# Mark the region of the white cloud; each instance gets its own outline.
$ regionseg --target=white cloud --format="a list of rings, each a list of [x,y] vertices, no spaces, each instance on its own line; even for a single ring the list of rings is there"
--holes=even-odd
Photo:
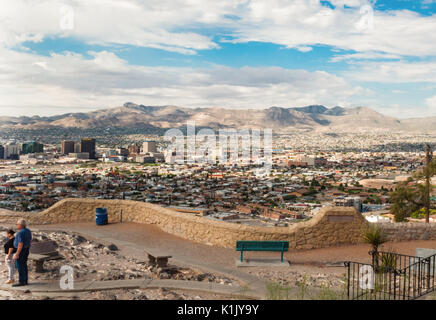
[[[356,60],[396,60],[401,59],[400,55],[391,54],[387,54],[378,52],[365,52],[363,53],[345,54],[333,56],[330,60],[332,62],[347,61],[351,60],[355,61]]]
[[[57,113],[74,111],[74,107],[88,107],[92,109],[120,105],[129,100],[151,105],[165,105],[170,104],[195,107],[206,106],[216,106],[240,108],[263,108],[274,105],[285,106],[298,106],[322,102],[328,105],[347,104],[349,98],[362,92],[361,88],[352,86],[340,77],[322,71],[310,72],[303,70],[292,70],[275,67],[246,67],[237,69],[223,66],[215,66],[211,68],[197,69],[182,67],[150,67],[130,65],[111,52],[89,52],[94,58],[86,59],[81,55],[73,53],[53,54],[47,58],[31,54],[2,49],[0,53],[0,113],[5,114],[4,110],[10,111],[12,107],[16,107],[15,114]]]
[[[39,41],[48,36],[73,36],[91,43],[108,44],[125,44],[138,46],[153,47],[189,54],[193,54],[197,50],[214,48],[219,47],[209,37],[193,32],[187,31],[179,32],[173,30],[179,27],[194,27],[199,23],[211,23],[217,19],[205,10],[195,10],[195,1],[141,1],[129,0],[125,1],[103,0],[83,0],[67,1],[45,0],[34,2],[23,0],[7,0],[6,4],[2,4],[2,9],[0,13],[0,42],[9,46],[17,45],[25,41]],[[62,10],[65,8],[71,8],[72,28],[62,28],[63,21],[69,19],[69,10]],[[219,15],[226,13],[217,5],[210,4],[209,9]]]
[[[436,40],[436,16],[422,16],[418,13],[404,10],[400,11],[378,11],[364,10],[369,7],[367,1],[352,1],[353,8],[347,9],[340,6],[334,9],[323,6],[317,1],[298,0],[292,1],[275,0],[267,1],[257,0],[248,2],[246,10],[241,10],[240,14],[242,18],[234,28],[235,42],[256,41],[271,42],[294,48],[301,46],[307,46],[321,44],[359,52],[382,52],[397,55],[427,56],[436,54],[436,48],[433,44]],[[336,1],[335,4],[348,3],[344,1]]]
[[[410,83],[423,82],[436,83],[436,62],[417,62],[396,61],[392,62],[367,62],[363,63],[357,62],[355,64],[356,68],[344,74],[349,78],[359,81],[379,82],[390,83]]]
[[[297,49],[297,50],[304,53],[312,51],[313,48],[309,46],[300,46],[295,48]]]
[[[421,82],[436,83],[436,62],[405,62],[401,56],[436,57],[436,15],[425,16],[409,11],[370,11],[366,0],[330,0],[335,9],[322,6],[318,0],[236,0],[232,1],[182,0],[65,0],[61,1],[51,0],[30,1],[26,0],[4,0],[0,12],[0,111],[38,113],[32,106],[44,107],[49,112],[59,113],[55,107],[88,107],[92,108],[112,106],[131,100],[151,104],[172,104],[190,106],[261,107],[272,105],[290,106],[317,103],[346,106],[357,97],[368,96],[367,90],[350,84],[345,79],[376,82]],[[213,35],[219,35],[236,43],[254,41],[273,43],[308,53],[315,45],[328,45],[338,52],[345,50],[357,51],[351,54],[337,54],[331,61],[348,61],[351,69],[341,77],[321,71],[312,72],[279,68],[231,68],[220,66],[208,69],[132,66],[111,52],[111,45],[128,45],[156,48],[184,54],[195,54],[200,50],[220,48]],[[107,51],[88,52],[93,58],[89,60],[76,53],[52,54],[49,58],[6,49],[13,47],[24,49],[23,41],[41,41],[48,37],[73,37],[88,43],[108,45]],[[72,7],[73,25],[65,24],[65,5]]]
[[[73,36],[90,43],[121,44],[159,48],[186,54],[194,54],[198,50],[218,48],[218,44],[211,37],[203,34],[205,29],[214,30],[219,29],[221,34],[233,36],[235,42],[260,41],[272,43],[307,51],[310,46],[320,44],[360,52],[379,52],[396,55],[430,56],[436,54],[436,15],[423,16],[418,13],[405,10],[393,11],[372,11],[368,0],[334,0],[330,2],[337,6],[334,10],[324,6],[317,0],[240,0],[226,1],[204,0],[125,0],[121,1],[109,0],[73,0],[69,1],[43,0],[36,2],[21,0],[5,0],[0,11],[0,43],[10,45],[18,45],[26,40],[39,41],[48,36]],[[74,24],[72,30],[61,28],[65,13],[61,8],[67,4],[73,9]]]

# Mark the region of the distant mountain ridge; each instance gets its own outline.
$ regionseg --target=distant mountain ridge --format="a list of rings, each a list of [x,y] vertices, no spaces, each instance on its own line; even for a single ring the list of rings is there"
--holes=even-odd
[[[402,119],[386,116],[366,107],[346,108],[338,106],[330,108],[320,105],[312,105],[304,107],[285,108],[276,106],[265,109],[228,109],[216,107],[210,108],[186,108],[174,106],[146,106],[129,102],[119,107],[98,110],[86,113],[68,113],[60,115],[45,117],[36,116],[28,117],[0,117],[0,128],[29,129],[60,128],[84,128],[126,127],[175,128],[185,126],[187,121],[195,121],[197,126],[216,128],[257,128],[271,128],[276,132],[286,133],[295,130],[346,132],[377,131],[392,131],[397,132],[406,131],[426,133],[436,132],[436,117],[408,119]]]

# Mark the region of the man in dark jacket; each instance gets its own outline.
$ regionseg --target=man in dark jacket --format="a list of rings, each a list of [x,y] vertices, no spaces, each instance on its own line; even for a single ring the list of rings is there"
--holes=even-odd
[[[23,219],[17,220],[17,229],[19,230],[15,235],[14,246],[17,250],[13,257],[16,262],[16,267],[19,274],[19,281],[17,284],[13,284],[14,287],[28,285],[28,272],[27,261],[29,254],[30,246],[32,238],[31,231],[27,227],[27,222]]]

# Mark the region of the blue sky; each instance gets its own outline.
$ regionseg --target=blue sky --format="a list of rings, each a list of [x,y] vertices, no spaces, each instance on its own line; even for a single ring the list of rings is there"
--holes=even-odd
[[[190,107],[266,108],[272,106],[294,107],[312,104],[323,104],[329,107],[340,105],[348,107],[367,106],[385,114],[397,117],[436,116],[436,0],[397,1],[337,0],[328,1],[302,0],[280,0],[266,1],[234,0],[222,4],[211,1],[148,1],[132,0],[46,1],[30,6],[28,1],[7,0],[0,14],[0,115],[46,115],[118,106],[127,101],[151,105],[176,105]]]

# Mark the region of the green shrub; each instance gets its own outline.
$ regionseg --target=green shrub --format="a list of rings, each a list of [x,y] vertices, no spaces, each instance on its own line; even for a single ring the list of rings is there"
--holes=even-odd
[[[380,246],[388,241],[388,239],[386,235],[380,227],[376,224],[368,224],[368,226],[363,230],[362,235],[363,241],[371,245],[372,247],[373,252],[378,252],[378,249]]]

